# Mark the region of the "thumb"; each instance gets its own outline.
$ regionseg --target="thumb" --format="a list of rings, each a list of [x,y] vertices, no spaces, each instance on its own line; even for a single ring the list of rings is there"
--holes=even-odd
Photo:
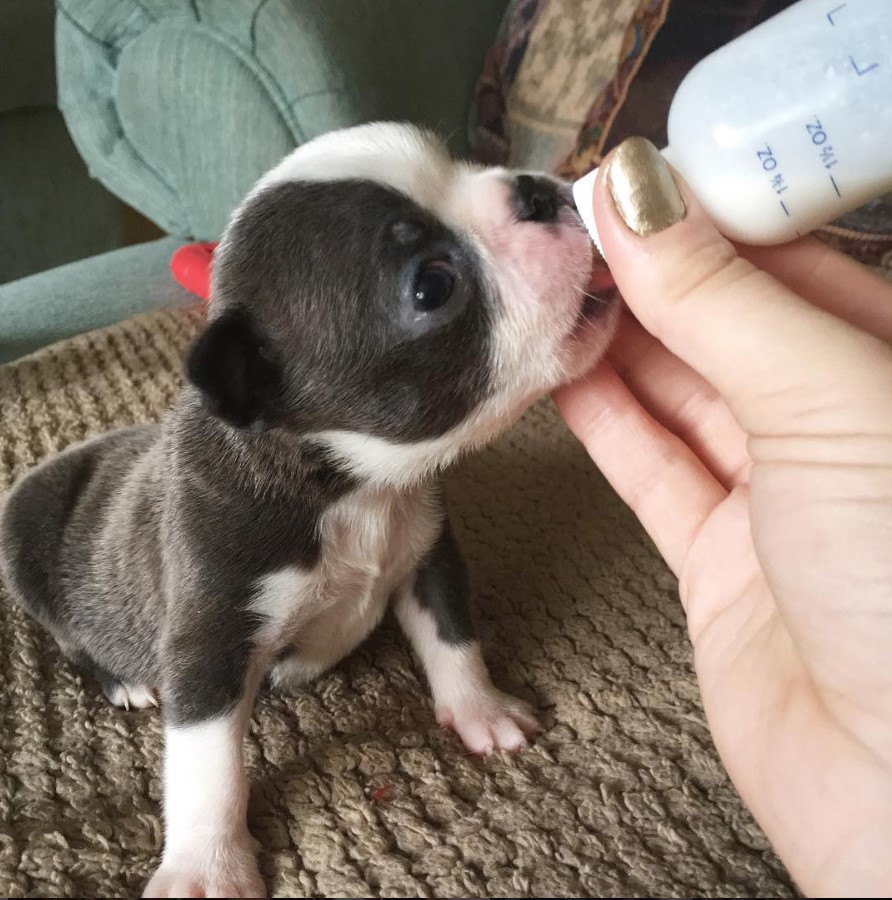
[[[732,243],[721,236],[683,180],[672,172],[653,144],[641,138],[629,138],[608,156],[594,185],[594,211],[606,259],[626,303],[644,326],[675,354],[704,376],[722,395],[745,430],[751,434],[814,433],[880,427],[871,398],[892,388],[892,354],[886,344],[812,305],[738,255]]]

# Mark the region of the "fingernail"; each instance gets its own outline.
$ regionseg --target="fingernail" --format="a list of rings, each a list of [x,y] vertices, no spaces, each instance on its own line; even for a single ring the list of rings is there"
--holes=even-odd
[[[615,150],[608,164],[607,175],[608,189],[617,210],[628,227],[638,235],[645,236],[658,232],[681,220],[685,214],[685,205],[668,165],[654,145],[645,138],[631,137],[622,142]]]

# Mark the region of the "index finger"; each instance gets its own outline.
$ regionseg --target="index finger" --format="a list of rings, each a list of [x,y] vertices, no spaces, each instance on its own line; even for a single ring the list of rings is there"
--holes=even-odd
[[[595,213],[605,254],[622,295],[640,322],[677,356],[686,362],[719,390],[747,434],[764,435],[869,432],[880,427],[872,400],[880,392],[892,393],[892,354],[886,344],[809,304],[793,291],[737,254],[732,244],[720,235],[682,178],[673,180],[659,153],[647,142],[631,139],[612,152],[602,168],[594,189]],[[640,235],[622,219],[610,195],[617,197],[630,221],[646,223],[647,215],[680,208],[674,188],[681,192],[687,212],[679,220],[677,215]]]

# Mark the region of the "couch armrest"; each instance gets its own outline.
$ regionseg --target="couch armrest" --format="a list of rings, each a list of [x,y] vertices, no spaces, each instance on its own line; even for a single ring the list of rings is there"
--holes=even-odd
[[[170,258],[181,242],[173,238],[165,238],[152,242],[116,250],[30,276],[0,287],[0,364],[30,353],[43,346],[79,333],[112,324],[137,313],[163,307],[189,305],[199,302],[172,279],[169,267]]]
[[[382,118],[410,120],[454,135],[453,145],[464,150],[469,102],[484,55],[495,34],[507,0],[168,0],[151,4],[134,0],[59,0],[57,23],[57,62],[60,106],[76,145],[92,171],[107,187],[172,234],[207,239],[218,237],[229,214],[256,178],[297,144],[331,129]]]

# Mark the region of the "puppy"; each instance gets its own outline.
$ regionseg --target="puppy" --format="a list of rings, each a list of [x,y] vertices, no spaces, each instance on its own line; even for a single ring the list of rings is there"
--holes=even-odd
[[[537,724],[527,706],[493,687],[470,621],[466,572],[447,520],[437,473],[461,453],[493,439],[544,393],[590,368],[603,352],[617,321],[618,304],[586,295],[594,252],[564,185],[550,178],[453,162],[433,136],[404,125],[374,124],[325,135],[294,151],[258,183],[233,216],[216,254],[209,321],[188,355],[186,388],[163,425],[124,428],[74,446],[30,472],[8,495],[0,520],[1,569],[14,599],[50,631],[66,655],[94,675],[113,704],[130,708],[160,702],[165,724],[164,795],[166,834],[162,864],[148,885],[145,896],[260,896],[264,892],[246,822],[247,787],[241,744],[258,687],[266,674],[276,684],[300,684],[331,667],[367,637],[391,603],[430,680],[437,720],[455,730],[472,753],[519,749]]]

